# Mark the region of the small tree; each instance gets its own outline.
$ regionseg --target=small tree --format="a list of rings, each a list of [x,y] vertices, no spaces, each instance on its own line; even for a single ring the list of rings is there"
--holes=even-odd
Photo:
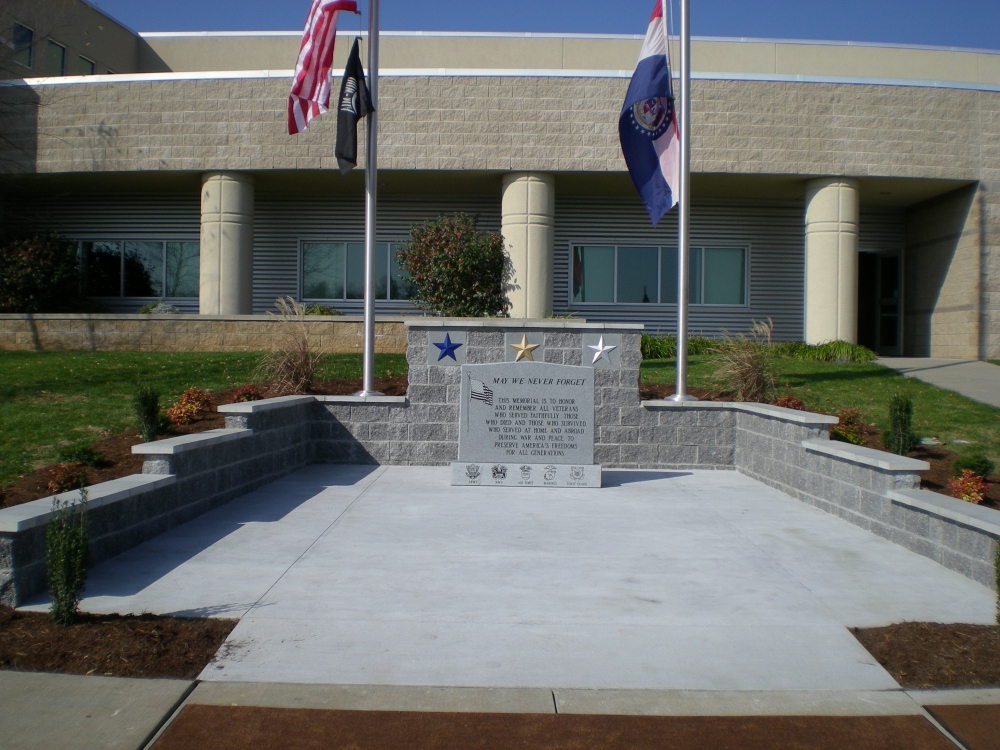
[[[61,312],[73,309],[79,298],[79,267],[76,245],[51,234],[35,234],[22,237],[0,241],[0,267],[3,271],[0,275],[0,313],[22,313]]]
[[[67,500],[61,501],[57,498],[53,500],[53,515],[46,530],[46,567],[51,601],[50,616],[54,623],[65,625],[71,624],[76,616],[80,598],[84,588],[89,560],[89,533],[87,515],[87,489],[80,487],[80,503],[75,507]]]
[[[144,442],[151,442],[155,440],[159,424],[160,396],[159,392],[149,384],[139,384],[133,395],[133,406],[140,434]]]
[[[909,397],[897,392],[892,395],[889,402],[889,428],[882,436],[883,445],[892,452],[901,455],[906,455],[916,445],[916,439],[912,431],[912,423],[913,403]]]
[[[506,294],[506,286],[512,276],[511,264],[502,235],[477,229],[477,219],[464,214],[458,214],[415,226],[411,229],[409,242],[401,247],[398,254],[400,266],[409,274],[415,304],[436,314],[452,317],[506,317],[511,306]]]

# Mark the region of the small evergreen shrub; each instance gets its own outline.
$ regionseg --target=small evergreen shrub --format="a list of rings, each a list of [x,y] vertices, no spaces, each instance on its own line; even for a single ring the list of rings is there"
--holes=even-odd
[[[912,417],[913,407],[912,400],[897,391],[889,400],[889,429],[882,433],[882,442],[884,447],[898,455],[907,455],[917,442],[912,430]]]
[[[176,404],[165,412],[173,425],[182,425],[192,423],[200,412],[213,410],[208,391],[192,387],[182,393]]]
[[[146,383],[138,386],[133,395],[133,406],[138,426],[138,430],[145,443],[155,440],[160,421],[160,413],[159,392]]]
[[[444,217],[412,227],[409,240],[398,251],[399,266],[408,274],[412,291],[411,299],[417,306],[439,315],[454,317],[507,317],[510,307],[506,287],[512,275],[512,268],[503,237],[499,234],[477,229],[477,219],[462,213]]]
[[[306,315],[339,316],[343,316],[345,314],[332,308],[315,303],[305,308],[304,313]]]
[[[676,336],[664,336],[644,334],[641,337],[641,352],[644,360],[653,359],[668,359],[676,357]],[[706,354],[717,348],[725,346],[726,342],[699,336],[688,337],[687,351],[689,356],[698,356]]]
[[[867,443],[868,426],[867,415],[856,408],[843,408],[836,414],[839,420],[838,424],[831,426],[829,433],[831,439],[864,447]]]
[[[181,309],[164,301],[159,301],[142,306],[138,311],[139,314],[181,314]]]
[[[50,493],[55,494],[66,492],[78,487],[82,487],[86,481],[86,476],[83,464],[78,462],[58,463],[48,469],[49,480],[47,484],[47,489]]]
[[[0,241],[0,313],[31,313],[60,312],[72,310],[79,304],[79,269],[78,252],[76,244],[64,240],[53,234],[36,234],[28,236]]]
[[[234,402],[248,402],[261,400],[264,398],[256,386],[247,384],[234,389]]]
[[[800,399],[790,394],[782,396],[775,401],[774,405],[795,410],[805,410],[805,403]]]
[[[95,449],[91,443],[81,442],[60,449],[57,454],[58,461],[62,463],[78,463],[87,466],[95,467],[104,462],[105,458],[100,451]]]
[[[53,513],[46,530],[46,566],[51,602],[50,616],[54,623],[65,625],[71,624],[76,616],[81,595],[84,588],[89,560],[89,533],[87,515],[88,498],[86,489],[80,488],[80,504],[74,505],[68,501],[53,500]]]
[[[990,486],[981,476],[977,476],[970,469],[964,469],[961,476],[950,483],[949,488],[953,496],[962,500],[975,504],[980,504],[989,490]]]
[[[994,463],[981,452],[975,452],[957,459],[952,463],[952,467],[955,477],[960,476],[964,470],[970,470],[975,476],[987,477],[994,473],[995,467]]]

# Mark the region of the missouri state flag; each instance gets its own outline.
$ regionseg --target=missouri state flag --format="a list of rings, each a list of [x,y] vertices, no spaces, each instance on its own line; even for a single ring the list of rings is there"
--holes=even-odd
[[[666,30],[662,3],[657,0],[639,57],[619,118],[619,131],[621,148],[632,179],[654,226],[678,201],[678,189],[680,181],[680,144],[671,77],[666,54]]]

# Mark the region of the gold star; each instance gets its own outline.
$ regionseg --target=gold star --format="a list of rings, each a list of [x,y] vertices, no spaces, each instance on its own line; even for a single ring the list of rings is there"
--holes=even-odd
[[[521,344],[513,344],[509,345],[517,352],[515,362],[519,361],[523,358],[525,358],[529,361],[534,361],[531,352],[539,347],[539,345],[528,344],[526,337],[523,333]]]

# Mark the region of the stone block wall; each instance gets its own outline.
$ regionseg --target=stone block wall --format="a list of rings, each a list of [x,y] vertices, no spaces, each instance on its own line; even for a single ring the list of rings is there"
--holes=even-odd
[[[213,352],[270,351],[280,347],[286,334],[283,321],[273,316],[241,316],[77,314],[1,314],[0,319],[0,350],[47,351],[197,351]],[[363,351],[363,319],[358,316],[307,316],[305,326],[314,350],[321,353],[359,353]],[[403,318],[378,317],[375,326],[377,353],[403,353],[407,350]]]

